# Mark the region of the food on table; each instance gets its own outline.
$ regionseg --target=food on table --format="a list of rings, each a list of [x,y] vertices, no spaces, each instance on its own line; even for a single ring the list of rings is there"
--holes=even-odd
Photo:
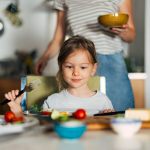
[[[43,111],[49,111],[50,112],[54,110],[55,109],[43,109]]]
[[[119,117],[123,117],[123,115],[122,114],[118,114],[117,113],[116,118]]]
[[[16,122],[20,123],[18,122],[23,122],[24,119],[23,116],[19,116],[12,118],[12,120],[13,124],[15,122],[16,124]]]
[[[41,113],[40,111],[41,115],[50,115],[51,112],[49,111],[41,111]]]
[[[59,117],[59,121],[66,121],[70,118],[69,117],[68,115],[64,115]]]
[[[73,116],[78,119],[84,119],[86,116],[86,111],[83,109],[78,109],[76,112],[72,113]]]
[[[51,119],[55,120],[58,119],[59,119],[60,115],[59,111],[55,110],[54,110],[50,113],[49,117],[50,115]]]
[[[16,124],[23,123],[24,119],[23,116],[15,116],[15,114],[13,112],[9,111],[5,113],[4,117],[6,122]]]
[[[15,116],[15,114],[13,112],[9,111],[5,113],[4,117],[6,122],[12,122],[12,120]]]
[[[32,108],[32,112],[34,113],[38,113],[44,109],[42,108],[38,108],[38,106],[39,105],[35,104],[31,106]]]
[[[65,111],[63,112],[59,112],[61,116],[62,115],[67,115],[69,113]]]
[[[150,109],[145,109],[147,108],[143,109],[145,108],[141,109],[129,109],[125,111],[125,118],[129,118],[136,119],[144,121],[150,121]]]
[[[50,115],[51,112],[55,110],[53,109],[43,109],[40,113],[43,115]],[[66,115],[70,114],[66,111],[62,111],[58,113],[60,113],[60,115]]]

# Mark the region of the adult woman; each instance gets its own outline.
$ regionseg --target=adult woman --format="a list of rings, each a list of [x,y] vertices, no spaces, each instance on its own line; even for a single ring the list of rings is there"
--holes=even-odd
[[[37,63],[35,67],[35,71],[38,76],[40,71],[42,72],[46,64],[48,59],[52,58],[59,53],[60,48],[63,42],[65,37],[67,24],[69,24],[73,35],[77,35],[78,34],[83,36],[93,41],[95,45],[97,54],[98,64],[98,75],[106,77],[106,93],[110,100],[111,100],[115,110],[123,110],[134,107],[134,100],[130,82],[128,76],[122,55],[122,51],[123,49],[121,41],[122,40],[126,42],[132,42],[135,37],[135,29],[133,21],[132,12],[132,0],[95,0],[91,1],[87,0],[51,0],[50,3],[54,8],[58,10],[58,18],[57,25],[54,37],[46,51]],[[109,29],[105,28],[98,23],[97,19],[99,15],[111,13],[115,13],[116,12],[125,13],[129,14],[129,19],[127,24],[122,26],[122,28],[115,28]]]

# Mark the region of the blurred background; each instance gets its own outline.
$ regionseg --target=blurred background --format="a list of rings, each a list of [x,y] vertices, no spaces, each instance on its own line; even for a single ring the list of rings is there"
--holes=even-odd
[[[34,66],[35,62],[39,59],[47,48],[48,44],[52,40],[54,33],[56,25],[57,17],[56,10],[53,9],[46,5],[46,0],[33,0],[35,1],[27,0],[0,0],[0,101],[4,100],[4,93],[12,89],[16,88],[20,88],[20,77],[28,75],[34,75]],[[147,96],[145,101],[145,79],[147,80],[145,75],[148,75],[149,70],[147,66],[148,62],[147,55],[149,45],[147,36],[148,32],[148,18],[149,10],[147,9],[150,4],[149,0],[132,0],[133,6],[133,15],[136,31],[136,38],[131,44],[123,43],[124,49],[124,57],[128,71],[130,74],[131,79],[135,79],[132,75],[138,73],[145,76],[138,77],[138,82],[140,78],[141,78],[143,82],[138,83],[134,80],[132,86],[136,87],[139,83],[139,90],[143,92],[143,102],[137,107],[150,107],[149,96]],[[44,70],[43,75],[48,76],[50,75],[53,76],[57,73],[58,69],[57,62],[57,56],[51,60],[49,60],[48,64]],[[149,81],[148,80],[146,88],[150,87]],[[139,95],[136,96],[139,97]]]

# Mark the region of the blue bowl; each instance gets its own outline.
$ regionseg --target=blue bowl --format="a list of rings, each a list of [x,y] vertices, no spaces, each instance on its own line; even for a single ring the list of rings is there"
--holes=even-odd
[[[69,139],[77,139],[81,137],[84,133],[86,130],[86,125],[81,122],[77,121],[66,121],[66,122],[59,124],[54,125],[54,129],[58,135],[62,138]]]

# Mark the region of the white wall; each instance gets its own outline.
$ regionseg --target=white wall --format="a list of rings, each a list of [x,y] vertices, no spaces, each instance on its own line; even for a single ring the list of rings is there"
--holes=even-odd
[[[146,108],[150,108],[150,0],[145,0],[145,19],[146,17],[145,22],[145,71],[147,75],[147,78],[145,84],[145,96],[146,104]]]
[[[56,11],[45,5],[44,4],[44,0],[19,0],[19,8],[22,12],[18,16],[23,19],[23,26],[19,27],[12,26],[7,17],[5,17],[2,11],[13,1],[9,0],[2,0],[4,1],[0,1],[0,18],[3,22],[5,26],[5,30],[4,34],[0,37],[0,61],[4,59],[10,58],[14,58],[15,56],[14,52],[16,51],[16,50],[29,52],[36,48],[38,51],[38,55],[37,59],[43,54],[47,47],[49,43],[53,37],[56,25],[57,16]],[[45,69],[44,74],[48,74],[55,75],[58,69],[56,58],[56,57],[55,58],[47,63],[49,64]],[[47,69],[50,67],[51,65],[51,69]]]

